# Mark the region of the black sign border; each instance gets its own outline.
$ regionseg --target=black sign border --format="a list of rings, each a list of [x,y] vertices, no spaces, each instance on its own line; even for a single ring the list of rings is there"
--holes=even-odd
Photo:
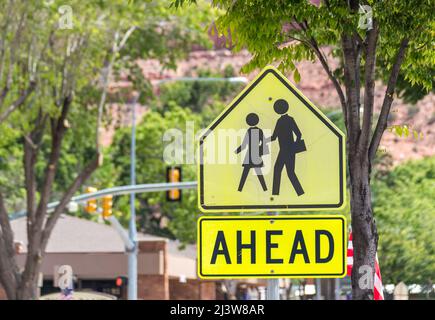
[[[216,279],[220,278],[225,279],[230,277],[233,278],[241,277],[246,278],[265,278],[288,277],[294,276],[301,277],[322,277],[335,276],[342,277],[346,273],[347,261],[346,248],[347,248],[345,227],[346,223],[345,218],[341,216],[319,217],[314,217],[307,215],[307,217],[302,217],[266,216],[253,218],[248,216],[244,217],[229,218],[219,217],[202,217],[199,222],[198,245],[199,254],[198,257],[198,273],[203,278],[211,278]],[[244,220],[337,220],[335,219],[342,220],[342,225],[343,257],[342,272],[338,273],[320,273],[316,274],[312,273],[304,274],[306,273],[270,274],[272,273],[264,274],[203,274],[202,269],[202,221],[218,221],[227,220],[231,221]]]
[[[343,176],[344,172],[343,155],[343,136],[314,109],[309,102],[304,99],[293,87],[288,84],[286,80],[273,69],[266,69],[255,81],[226,111],[226,112],[219,117],[201,137],[199,143],[199,174],[200,178],[199,185],[199,193],[200,207],[204,210],[210,211],[217,210],[239,210],[243,211],[245,209],[253,210],[258,209],[262,210],[271,209],[336,209],[341,207],[344,202],[344,193]],[[205,139],[215,128],[258,84],[268,73],[272,73],[274,75],[312,112],[339,138],[339,171],[340,191],[338,204],[294,205],[244,205],[210,206],[204,204],[204,185],[203,180],[204,176],[203,167],[203,143]]]

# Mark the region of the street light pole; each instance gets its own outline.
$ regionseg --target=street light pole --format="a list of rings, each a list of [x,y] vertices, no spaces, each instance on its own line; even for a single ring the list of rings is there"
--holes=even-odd
[[[130,242],[134,244],[132,249],[128,251],[128,300],[137,300],[137,252],[138,254],[137,241],[136,216],[135,209],[135,194],[133,191],[130,195],[130,210],[129,233]],[[136,157],[135,151],[136,147],[136,104],[140,96],[140,92],[133,102],[131,109],[132,118],[131,122],[132,127],[131,136],[130,168],[131,184],[133,187],[136,183],[135,167]],[[225,81],[246,83],[248,79],[241,77],[234,77],[232,78],[226,78],[222,79],[212,78],[209,79],[205,78],[194,79],[188,78],[174,79],[177,81],[187,81],[191,80],[196,81]]]
[[[129,235],[130,241],[134,244],[132,249],[128,250],[128,300],[137,300],[137,235],[136,224],[135,201],[135,194],[133,191],[130,195],[130,212],[129,231]],[[138,95],[134,100],[131,107],[131,123],[132,127],[131,131],[130,170],[131,184],[133,187],[136,183],[135,167],[136,157],[135,148],[136,150],[136,103],[139,97],[139,93]]]

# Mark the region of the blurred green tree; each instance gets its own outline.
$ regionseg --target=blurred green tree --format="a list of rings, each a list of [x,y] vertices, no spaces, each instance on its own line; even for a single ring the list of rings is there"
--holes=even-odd
[[[137,126],[136,145],[137,164],[136,175],[137,183],[151,183],[164,182],[166,178],[166,168],[171,164],[163,161],[164,149],[174,141],[170,139],[172,130],[176,130],[182,139],[178,146],[183,158],[176,165],[182,164],[183,181],[196,181],[196,164],[188,161],[186,152],[194,151],[196,146],[194,135],[222,111],[226,102],[233,98],[240,89],[240,85],[226,82],[186,82],[180,81],[166,83],[160,91],[159,98],[151,101],[149,109],[142,120]],[[139,217],[138,226],[141,231],[177,239],[184,243],[193,243],[196,239],[196,219],[199,213],[197,206],[197,196],[195,190],[184,190],[182,202],[167,202],[165,192],[141,194],[136,195],[136,204]],[[97,185],[108,187],[115,184],[122,185],[130,183],[130,150],[131,128],[121,128],[115,134],[113,142],[107,152],[107,160],[103,166],[97,170],[91,179]],[[114,212],[122,223],[127,226],[130,214],[128,197],[116,197],[114,207]],[[229,77],[234,75],[231,67],[227,67],[223,73],[218,73],[205,70],[199,71],[198,76],[205,77]],[[193,137],[189,142],[186,138],[186,134]],[[165,133],[169,139],[164,142]],[[193,144],[188,147],[187,143]]]
[[[209,109],[214,107],[218,108],[220,113],[222,105],[216,105],[220,102],[224,104],[240,92],[244,85],[243,83],[235,83],[227,81],[207,81],[204,79],[196,81],[184,81],[170,82],[162,85],[159,100],[156,104],[156,110],[164,111],[168,108],[170,103],[175,103],[180,106],[188,108],[195,112],[200,113],[207,118],[203,120],[207,122],[209,117],[215,117],[217,114],[216,110]],[[205,78],[213,78],[225,80],[224,78],[234,77],[235,73],[232,65],[227,65],[222,73],[206,69],[197,70],[196,75],[191,75],[192,77]]]
[[[430,157],[421,160],[411,161],[400,165],[387,172],[383,170],[378,170],[374,173],[377,177],[373,182],[373,189],[374,211],[376,215],[378,227],[380,231],[379,256],[383,280],[384,284],[392,283],[396,284],[402,281],[408,284],[431,284],[435,278],[435,242],[434,238],[435,226],[435,157]]]
[[[169,143],[173,143],[182,157],[186,157],[187,144],[186,133],[192,135],[191,143],[193,143],[193,133],[187,130],[188,123],[197,128],[201,122],[201,117],[188,109],[173,105],[171,109],[163,113],[149,111],[137,126],[136,141],[136,154],[137,160],[136,177],[138,184],[166,182],[166,168],[171,165],[163,160],[164,149]],[[156,192],[136,195],[136,205],[139,217],[138,226],[141,231],[161,236],[176,237],[186,242],[192,242],[194,238],[194,225],[197,214],[196,192],[192,190],[184,190],[182,201],[176,203],[166,202],[166,192]],[[130,185],[130,150],[131,128],[122,128],[116,132],[113,143],[107,151],[107,160],[92,178],[99,185],[109,186],[114,184],[121,185]],[[124,225],[128,225],[130,214],[129,197],[115,197],[114,213]],[[183,181],[194,181],[196,177],[196,167],[194,163],[182,165]],[[181,223],[188,224],[190,228],[179,228],[175,226]],[[165,133],[170,140],[165,142],[163,140]],[[169,229],[165,222],[169,222]],[[172,137],[179,140],[172,140]]]
[[[61,1],[0,1],[0,115],[0,167],[2,171],[0,183],[0,282],[9,299],[32,299],[36,297],[38,276],[47,243],[57,219],[64,210],[72,197],[102,162],[100,130],[108,121],[106,106],[109,96],[109,83],[126,74],[131,84],[130,91],[140,91],[142,100],[149,98],[150,86],[135,61],[141,58],[155,58],[161,60],[164,66],[173,67],[177,57],[183,56],[193,44],[206,44],[208,40],[202,31],[204,19],[209,19],[211,10],[199,12],[189,9],[177,12],[161,2],[139,1],[129,4],[122,0],[106,1],[71,1],[66,5]],[[15,259],[14,239],[8,214],[18,206],[24,207],[27,215],[28,245],[24,269],[20,270]],[[54,212],[47,214],[47,204],[55,199],[60,201]],[[156,41],[140,42],[145,37]]]
[[[428,93],[433,87],[433,74],[434,62],[433,37],[435,26],[433,15],[434,1],[411,1],[397,0],[391,1],[371,0],[367,1],[353,0],[324,0],[315,4],[310,1],[249,1],[215,0],[210,4],[222,10],[222,14],[216,22],[219,32],[232,40],[234,50],[248,49],[253,57],[243,70],[249,71],[274,62],[284,71],[292,71],[295,83],[300,81],[300,74],[295,63],[304,60],[318,60],[331,81],[340,100],[347,133],[347,156],[350,181],[351,209],[354,251],[354,266],[352,274],[352,295],[354,299],[373,299],[373,288],[359,286],[360,280],[366,276],[366,272],[360,272],[362,266],[369,266],[373,275],[378,242],[378,235],[372,209],[370,182],[372,167],[383,134],[388,125],[388,118],[393,100],[401,88],[397,86],[400,73],[410,86],[419,85]],[[387,88],[381,103],[379,117],[374,120],[375,88],[376,76],[386,80]],[[182,7],[184,3],[196,3],[196,0],[171,0],[175,7]],[[339,59],[339,64],[332,63],[325,47],[330,48],[331,55]]]

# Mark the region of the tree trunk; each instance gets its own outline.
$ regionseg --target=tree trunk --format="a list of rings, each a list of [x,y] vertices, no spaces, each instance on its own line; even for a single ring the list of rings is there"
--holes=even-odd
[[[374,269],[378,237],[372,210],[370,183],[371,161],[369,157],[369,139],[373,113],[374,93],[374,74],[376,59],[375,55],[378,30],[375,22],[375,28],[367,33],[367,43],[365,49],[365,80],[363,124],[361,129],[360,108],[360,71],[361,49],[355,34],[342,34],[342,40],[344,67],[344,81],[346,90],[347,102],[345,107],[348,111],[345,121],[347,132],[349,174],[350,178],[350,192],[351,218],[353,241],[352,295],[354,300],[372,300],[374,296],[373,292],[374,284]]]
[[[37,280],[37,276],[36,278],[21,284],[17,290],[16,299],[19,300],[34,300],[38,298],[38,294],[37,289],[38,291]]]
[[[13,271],[16,267],[11,259],[2,253],[0,256],[0,262],[1,266],[0,271],[0,281],[3,288],[9,300],[15,300],[17,296],[17,273]],[[5,252],[2,244],[0,239],[0,248],[1,252]]]
[[[352,225],[353,247],[354,252],[353,257],[352,280],[352,295],[354,300],[372,300],[374,296],[373,293],[375,269],[375,261],[377,249],[378,237],[376,226],[372,211],[370,181],[370,167],[367,154],[363,155],[359,155],[349,151],[350,180],[351,202],[351,215]]]
[[[38,278],[40,267],[40,261],[36,267],[36,270],[38,270],[32,278],[26,281],[19,281],[18,283],[14,281],[13,277],[10,275],[2,280],[2,284],[5,290],[8,300],[33,300],[37,298],[38,288]]]
[[[38,298],[38,279],[42,261],[42,249],[37,249],[30,252],[29,251],[26,261],[25,269],[21,276],[21,280],[17,289],[17,300],[33,300]]]

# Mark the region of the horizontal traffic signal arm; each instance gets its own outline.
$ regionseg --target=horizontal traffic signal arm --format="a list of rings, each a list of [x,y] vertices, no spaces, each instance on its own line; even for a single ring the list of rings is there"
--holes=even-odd
[[[90,199],[96,199],[101,198],[108,195],[122,195],[134,193],[145,193],[152,192],[165,191],[173,189],[197,189],[197,181],[189,181],[191,182],[167,183],[142,184],[123,186],[119,186],[111,188],[103,189],[99,191],[92,193],[88,193],[79,195],[71,198],[71,202],[79,203],[83,203]],[[24,216],[28,213],[25,211],[15,212],[11,217],[11,220],[13,220]],[[47,205],[47,212],[52,212],[56,207],[59,203],[59,201],[55,201],[57,202],[52,202]]]

